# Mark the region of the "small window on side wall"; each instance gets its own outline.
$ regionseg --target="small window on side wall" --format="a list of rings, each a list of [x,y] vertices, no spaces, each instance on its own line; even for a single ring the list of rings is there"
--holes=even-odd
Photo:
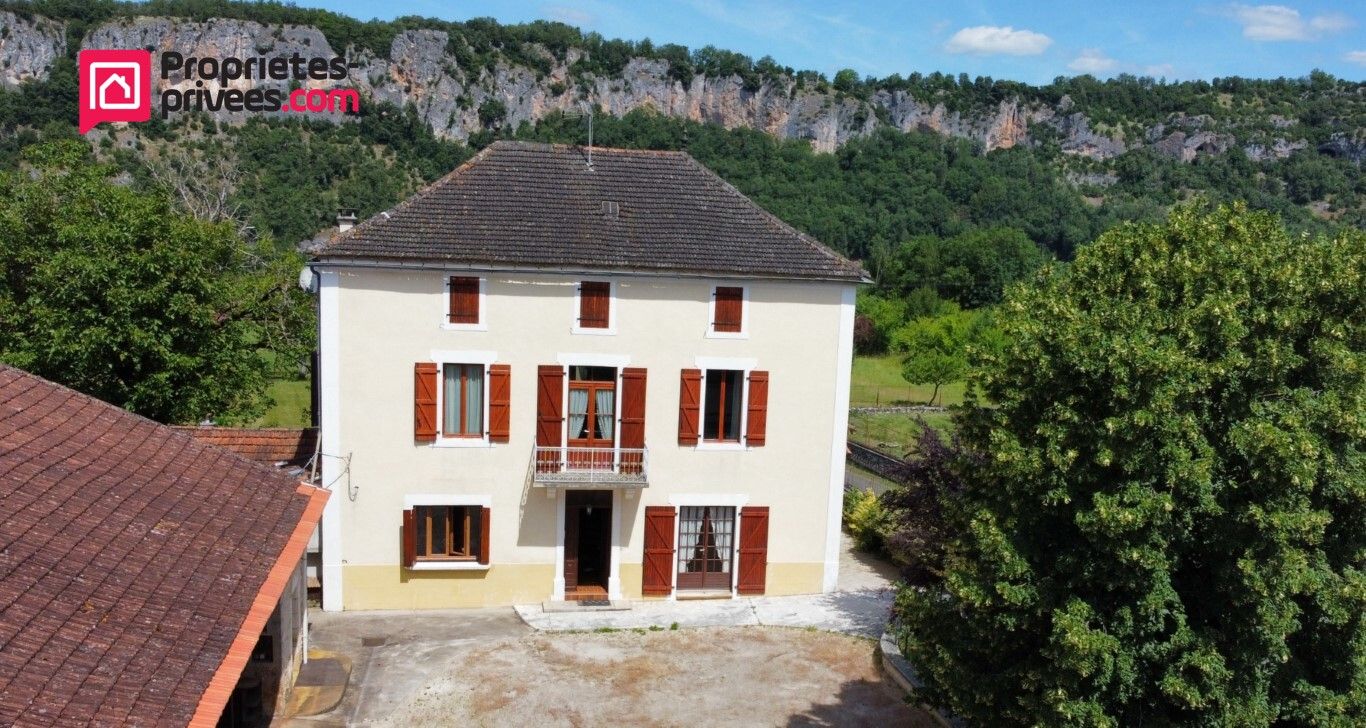
[[[743,329],[744,288],[739,287],[716,286],[713,293],[713,313],[711,331],[718,333],[741,333]]]
[[[450,277],[448,283],[449,293],[447,323],[452,325],[471,326],[476,326],[480,324],[480,279],[476,277]]]

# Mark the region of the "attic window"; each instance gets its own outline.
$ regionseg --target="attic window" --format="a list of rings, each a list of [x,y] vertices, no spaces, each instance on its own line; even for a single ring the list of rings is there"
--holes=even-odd
[[[601,208],[603,216],[610,219],[614,219],[618,217],[619,209],[619,204],[615,201],[608,201],[604,200],[601,204]]]

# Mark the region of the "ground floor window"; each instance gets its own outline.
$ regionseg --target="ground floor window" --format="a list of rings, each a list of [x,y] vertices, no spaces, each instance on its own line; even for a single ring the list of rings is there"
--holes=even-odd
[[[681,589],[731,589],[732,562],[735,528],[735,508],[712,506],[683,506],[679,508],[678,573],[677,586]]]
[[[480,508],[476,506],[420,506],[415,508],[417,559],[422,560],[475,560],[479,558],[481,518]]]

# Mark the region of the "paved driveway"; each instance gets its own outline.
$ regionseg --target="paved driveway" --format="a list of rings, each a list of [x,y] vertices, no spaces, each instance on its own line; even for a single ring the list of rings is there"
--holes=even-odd
[[[291,720],[291,726],[526,725],[538,726],[633,725],[935,726],[928,714],[911,707],[875,662],[871,636],[880,633],[891,599],[888,567],[846,549],[841,562],[840,590],[833,594],[699,602],[638,604],[631,611],[590,613],[602,622],[584,626],[595,631],[571,633],[535,630],[510,609],[314,614],[313,646],[347,655],[355,662],[351,683],[340,706],[324,716]],[[536,624],[535,610],[524,610]]]

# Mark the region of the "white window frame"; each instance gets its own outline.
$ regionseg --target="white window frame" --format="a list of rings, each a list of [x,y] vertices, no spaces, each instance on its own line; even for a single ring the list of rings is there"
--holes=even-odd
[[[449,322],[450,304],[450,280],[454,277],[476,277],[468,271],[448,271],[443,274],[442,283],[443,291],[441,306],[440,329],[452,331],[484,332],[488,330],[487,322],[487,276],[477,276],[479,283],[479,295],[478,299],[479,321],[475,324],[455,324]]]
[[[751,449],[747,440],[748,424],[748,401],[750,381],[750,373],[757,368],[757,359],[748,358],[701,357],[695,357],[695,367],[702,373],[699,391],[698,442],[693,448],[700,451],[745,451]],[[720,370],[741,371],[743,386],[741,395],[740,442],[725,442],[707,441],[704,434],[706,427],[706,400],[707,374],[708,370]],[[716,505],[711,502],[703,505]]]
[[[417,507],[468,506],[483,508],[491,508],[492,497],[487,495],[437,494],[404,494],[404,510],[411,510]],[[418,561],[405,569],[412,571],[487,571],[491,564],[484,564],[477,561]]]
[[[749,339],[750,286],[741,284],[721,282],[712,284],[710,288],[710,299],[708,309],[708,318],[705,337],[713,339]],[[720,287],[740,288],[742,292],[741,330],[737,332],[719,332],[715,330],[717,291]]]
[[[437,394],[437,415],[436,420],[437,438],[428,446],[438,448],[486,448],[492,446],[489,434],[489,410],[490,406],[489,377],[489,366],[496,361],[496,352],[488,351],[465,351],[433,350],[430,357],[437,365],[438,371]],[[482,365],[484,374],[483,399],[483,433],[481,437],[446,437],[443,429],[445,422],[445,391],[444,368],[447,364],[458,365]]]
[[[616,280],[590,277],[575,281],[574,290],[571,333],[586,335],[613,335],[617,334],[618,310],[618,284]],[[584,328],[580,326],[581,298],[581,289],[584,282],[595,283],[607,282],[609,286],[609,303],[608,320],[609,326],[605,328]]]

